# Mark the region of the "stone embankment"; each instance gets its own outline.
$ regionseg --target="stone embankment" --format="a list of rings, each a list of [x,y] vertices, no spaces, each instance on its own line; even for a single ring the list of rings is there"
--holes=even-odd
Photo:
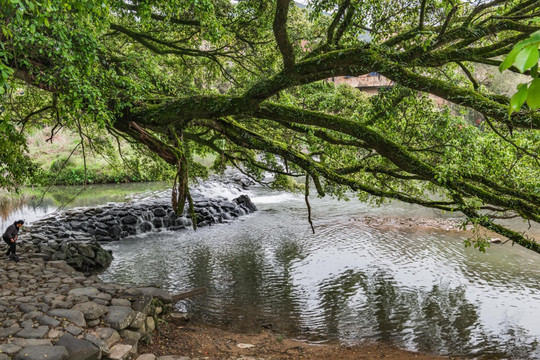
[[[192,226],[192,221],[186,210],[183,215],[177,216],[172,208],[171,201],[167,198],[134,203],[111,203],[102,206],[79,208],[72,209],[46,217],[35,222],[28,228],[31,239],[41,243],[50,239],[71,239],[78,240],[80,237],[94,239],[100,242],[108,242],[118,240],[127,236],[157,230],[181,230]],[[198,227],[219,223],[227,222],[256,210],[255,206],[245,194],[230,202],[225,199],[210,199],[202,197],[194,197],[194,208],[196,215]]]
[[[21,245],[20,254],[21,261],[16,263],[5,258],[0,261],[0,359],[31,360],[41,359],[54,360],[84,360],[107,359],[121,360],[128,359],[152,360],[156,358],[153,354],[137,355],[139,341],[152,341],[152,335],[159,323],[160,317],[172,308],[173,296],[165,290],[151,287],[133,288],[103,282],[95,276],[88,276],[76,271],[64,261],[45,261],[40,257],[33,257],[31,245]],[[158,358],[163,360],[190,359],[189,357],[170,356]]]
[[[112,260],[112,254],[101,247],[99,243],[118,240],[127,236],[153,231],[178,231],[192,226],[192,219],[185,213],[181,216],[177,216],[172,208],[170,199],[153,199],[142,202],[128,203],[111,203],[102,206],[83,208],[75,208],[48,216],[25,227],[19,238],[22,242],[31,243],[40,251],[35,255],[46,261],[55,260],[64,260],[78,271],[89,272],[106,268]],[[216,199],[209,199],[197,194],[194,198],[194,205],[198,227],[227,222],[257,210],[247,195],[242,195],[230,202],[224,198]]]

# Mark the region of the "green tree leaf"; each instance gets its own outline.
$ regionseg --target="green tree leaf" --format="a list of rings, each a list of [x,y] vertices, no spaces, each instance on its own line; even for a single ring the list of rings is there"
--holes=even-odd
[[[534,65],[531,69],[530,73],[533,78],[537,77],[538,73],[538,64]]]
[[[501,72],[509,68],[513,65],[516,60],[517,55],[526,47],[533,45],[537,47],[540,42],[540,30],[530,35],[530,37],[515,44],[513,48],[501,64],[500,63],[499,69]]]
[[[517,56],[523,48],[515,46],[514,47],[504,60],[500,65],[499,67],[499,71],[501,72],[511,67],[516,59]]]
[[[540,108],[540,78],[535,78],[537,79],[534,79],[530,86],[528,90],[527,99],[527,103],[529,107],[533,110]]]
[[[525,47],[516,55],[515,64],[518,69],[523,73],[527,69],[532,67],[538,63],[539,55],[538,49],[536,44]]]
[[[510,102],[509,113],[510,116],[513,112],[518,112],[527,99],[528,90],[526,84],[521,84],[519,85],[518,86],[518,92],[513,95]]]

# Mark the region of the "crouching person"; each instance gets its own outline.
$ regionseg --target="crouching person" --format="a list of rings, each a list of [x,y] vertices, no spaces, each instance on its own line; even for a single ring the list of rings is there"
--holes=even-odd
[[[24,223],[24,220],[18,220],[8,227],[2,236],[4,241],[8,246],[8,250],[6,254],[8,257],[14,261],[19,262],[19,258],[16,254],[16,243],[20,227],[21,228]]]

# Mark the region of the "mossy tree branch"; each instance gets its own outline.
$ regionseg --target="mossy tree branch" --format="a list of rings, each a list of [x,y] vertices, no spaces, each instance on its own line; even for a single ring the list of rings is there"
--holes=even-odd
[[[339,117],[267,103],[261,105],[261,110],[253,115],[263,118],[268,118],[278,122],[290,122],[303,124],[341,132],[354,137],[362,141],[402,170],[419,176],[423,179],[440,185],[438,172],[428,164],[416,157],[400,145],[389,139],[379,132],[372,128],[363,124]],[[540,223],[540,209],[528,199],[514,197],[511,192],[503,194],[500,191],[496,193],[483,189],[472,183],[457,179],[447,179],[444,185],[449,189],[462,193],[469,197],[476,197],[489,204],[493,204],[502,208],[519,212],[524,216]]]
[[[288,69],[294,65],[295,61],[294,51],[287,33],[287,21],[289,9],[290,4],[291,0],[277,0],[276,6],[276,10],[273,25],[273,30],[276,41],[279,49],[283,57],[284,68]]]

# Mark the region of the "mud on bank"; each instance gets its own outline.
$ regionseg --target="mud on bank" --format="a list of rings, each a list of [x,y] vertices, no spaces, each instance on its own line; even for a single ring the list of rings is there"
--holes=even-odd
[[[152,353],[158,356],[171,354],[209,360],[292,360],[296,359],[329,360],[390,359],[410,360],[438,360],[450,358],[401,350],[381,343],[366,343],[361,345],[349,346],[337,343],[312,344],[284,338],[279,334],[262,328],[259,333],[249,334],[239,334],[208,326],[191,322],[167,318],[153,338],[153,345],[140,345],[138,350],[142,353]]]

